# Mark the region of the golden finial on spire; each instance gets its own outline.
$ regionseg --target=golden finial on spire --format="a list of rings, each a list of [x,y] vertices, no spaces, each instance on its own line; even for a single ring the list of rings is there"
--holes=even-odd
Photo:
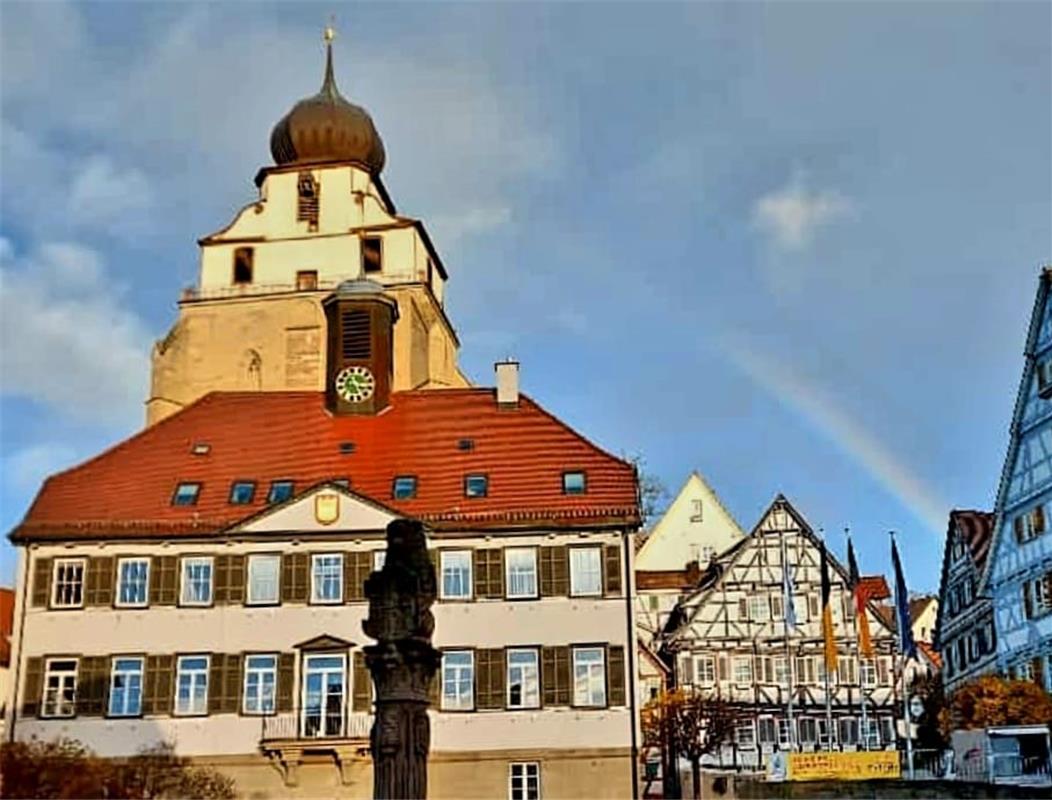
[[[323,39],[327,46],[331,44],[336,35],[335,28],[335,14],[330,15],[330,20],[329,24],[325,26],[323,33]]]

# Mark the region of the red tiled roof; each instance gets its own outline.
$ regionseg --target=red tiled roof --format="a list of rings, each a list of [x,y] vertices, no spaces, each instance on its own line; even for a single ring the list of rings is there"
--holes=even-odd
[[[635,574],[637,590],[643,591],[650,590],[686,590],[691,584],[686,570],[637,570]]]
[[[322,392],[215,392],[85,463],[47,479],[12,539],[199,534],[220,530],[263,509],[271,480],[295,480],[297,493],[321,482],[348,477],[353,491],[437,527],[465,529],[547,525],[638,525],[635,473],[630,464],[599,449],[525,396],[515,409],[498,408],[492,389],[452,389],[394,393],[389,408],[375,416],[332,416],[326,409]],[[257,485],[255,501],[247,506],[227,502],[233,480],[255,480]],[[171,500],[178,482],[202,483],[196,506],[172,506]],[[415,499],[392,500],[392,481],[396,475],[416,475],[418,483]],[[580,495],[562,494],[562,472],[582,469],[587,475],[587,492]],[[488,475],[488,497],[464,498],[464,476],[473,472]],[[196,443],[209,445],[207,455],[191,454]],[[343,442],[354,443],[352,455],[339,452]],[[473,439],[473,449],[460,450],[458,441]]]
[[[960,534],[964,539],[970,551],[973,561],[978,572],[982,573],[990,547],[994,523],[994,514],[989,512],[974,510],[953,510],[950,515],[951,527],[955,524]]]
[[[924,654],[936,669],[941,669],[942,663],[940,654],[929,644],[923,641],[917,641],[916,643],[918,647]]]
[[[887,599],[891,597],[890,589],[883,575],[865,575],[860,577],[859,583],[866,597],[870,600],[877,601]]]

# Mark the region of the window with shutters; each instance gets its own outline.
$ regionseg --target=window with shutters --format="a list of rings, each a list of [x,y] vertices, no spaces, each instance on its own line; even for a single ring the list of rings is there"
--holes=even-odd
[[[338,553],[334,554],[312,554],[311,586],[311,602],[321,604],[342,603],[343,575],[343,554]]]
[[[733,678],[735,683],[747,685],[752,683],[753,679],[753,665],[751,656],[735,656],[733,659]]]
[[[320,188],[318,182],[311,171],[303,171],[298,174],[297,185],[297,221],[307,222],[309,232],[317,231],[320,209]]]
[[[540,800],[541,795],[540,786],[540,765],[536,762],[511,762],[509,766],[509,800]]]
[[[53,563],[52,593],[51,602],[52,608],[81,608],[84,603],[84,583],[86,563],[84,559],[55,559]]]
[[[173,506],[185,506],[196,505],[201,489],[201,484],[196,482],[182,482],[177,485],[171,501]]]
[[[602,594],[602,552],[600,547],[573,547],[569,549],[570,563],[570,591],[572,596],[594,596]]]
[[[178,715],[202,715],[207,713],[208,685],[210,658],[206,655],[180,656],[177,661],[175,704],[174,713]]]
[[[267,504],[275,504],[284,502],[288,500],[293,496],[294,488],[294,482],[290,480],[278,480],[272,482],[269,489],[267,499]]]
[[[606,707],[606,682],[604,649],[599,647],[575,647],[572,654],[573,662],[574,686],[574,706],[583,707]]]
[[[187,557],[182,559],[180,604],[186,606],[206,606],[211,605],[213,598],[213,579],[214,569],[212,557]]]
[[[739,748],[744,749],[753,749],[756,745],[756,733],[754,725],[754,720],[749,720],[739,721],[735,726],[735,740]]]
[[[695,678],[696,684],[703,686],[710,686],[714,684],[716,679],[714,659],[709,655],[700,655],[694,657]]]
[[[536,548],[509,548],[505,550],[506,598],[533,598],[538,597]]]
[[[120,558],[118,562],[117,570],[118,576],[118,589],[116,603],[117,607],[145,607],[148,603],[149,576],[150,558]]]
[[[855,657],[851,656],[840,656],[838,659],[837,677],[840,684],[848,684],[853,685],[857,683],[857,661]]]
[[[112,664],[109,697],[108,715],[112,717],[138,717],[142,712],[143,671],[144,661],[143,657],[114,657]]]
[[[472,651],[444,651],[442,655],[441,673],[442,677],[442,687],[441,710],[468,711],[474,709],[474,655]]]
[[[507,669],[507,707],[513,709],[537,708],[540,704],[539,668],[539,655],[537,649],[510,649],[506,651]]]
[[[816,742],[817,736],[817,728],[815,719],[808,717],[802,717],[797,721],[798,733],[798,741],[802,744],[808,744],[812,745]]]
[[[361,242],[362,260],[362,268],[364,273],[369,273],[382,272],[383,263],[382,256],[382,239],[379,237],[364,237]]]
[[[864,687],[873,687],[877,685],[877,671],[874,659],[862,659],[860,662],[860,672],[861,682]]]
[[[777,731],[776,720],[772,717],[760,717],[758,721],[758,740],[761,745],[772,745],[776,743],[777,739]]]
[[[249,655],[245,657],[243,700],[243,710],[246,715],[263,715],[275,713],[276,708],[277,654],[265,654],[263,655]]]
[[[468,550],[441,550],[440,555],[441,585],[441,598],[446,599],[470,599],[472,595],[472,552]]]
[[[280,593],[280,580],[281,556],[276,554],[254,554],[248,556],[247,575],[247,591],[246,602],[250,605],[270,605],[279,603]]]
[[[41,716],[49,718],[73,717],[76,712],[76,697],[78,664],[77,659],[48,659],[46,663]]]

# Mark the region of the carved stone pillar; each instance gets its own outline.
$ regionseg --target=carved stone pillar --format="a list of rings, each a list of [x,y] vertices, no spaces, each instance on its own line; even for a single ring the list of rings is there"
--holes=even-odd
[[[386,559],[382,570],[371,574],[365,583],[365,594],[369,601],[369,615],[363,626],[365,633],[377,642],[364,648],[365,662],[370,671],[375,689],[375,717],[370,737],[374,776],[373,797],[378,800],[423,799],[427,793],[427,760],[430,738],[428,715],[429,688],[440,661],[440,653],[430,645],[435,623],[430,608],[436,598],[437,585],[434,569],[428,556],[423,526],[417,521],[397,520],[388,525]]]

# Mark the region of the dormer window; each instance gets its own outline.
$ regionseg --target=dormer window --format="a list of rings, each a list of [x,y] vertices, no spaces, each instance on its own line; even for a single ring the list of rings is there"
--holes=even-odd
[[[201,484],[196,482],[183,482],[178,484],[172,499],[172,505],[177,506],[185,506],[196,505],[200,492]]]
[[[393,499],[398,500],[406,500],[415,498],[417,489],[417,480],[416,476],[398,476],[394,478],[393,487]]]
[[[364,273],[376,273],[382,271],[382,241],[380,237],[364,237],[361,244],[362,254],[362,269]]]
[[[298,193],[297,214],[297,220],[307,222],[309,232],[317,231],[319,214],[319,188],[318,183],[310,171],[304,171],[299,174],[297,184]]]
[[[564,494],[573,495],[584,494],[586,491],[586,474],[582,471],[573,471],[569,472],[564,472],[562,476],[562,488]]]
[[[464,488],[465,497],[470,498],[483,498],[487,496],[488,492],[488,476],[483,474],[470,474],[465,477]]]
[[[250,284],[253,279],[253,272],[254,252],[252,247],[241,247],[234,250],[233,261],[233,285],[240,285]]]
[[[249,504],[253,502],[256,485],[254,481],[235,481],[232,485],[229,500],[230,503],[236,505]]]
[[[294,482],[290,480],[278,480],[271,483],[267,498],[268,504],[274,504],[284,502],[293,496]]]
[[[301,270],[296,272],[296,287],[297,291],[312,291],[318,289],[318,274],[316,270]]]

